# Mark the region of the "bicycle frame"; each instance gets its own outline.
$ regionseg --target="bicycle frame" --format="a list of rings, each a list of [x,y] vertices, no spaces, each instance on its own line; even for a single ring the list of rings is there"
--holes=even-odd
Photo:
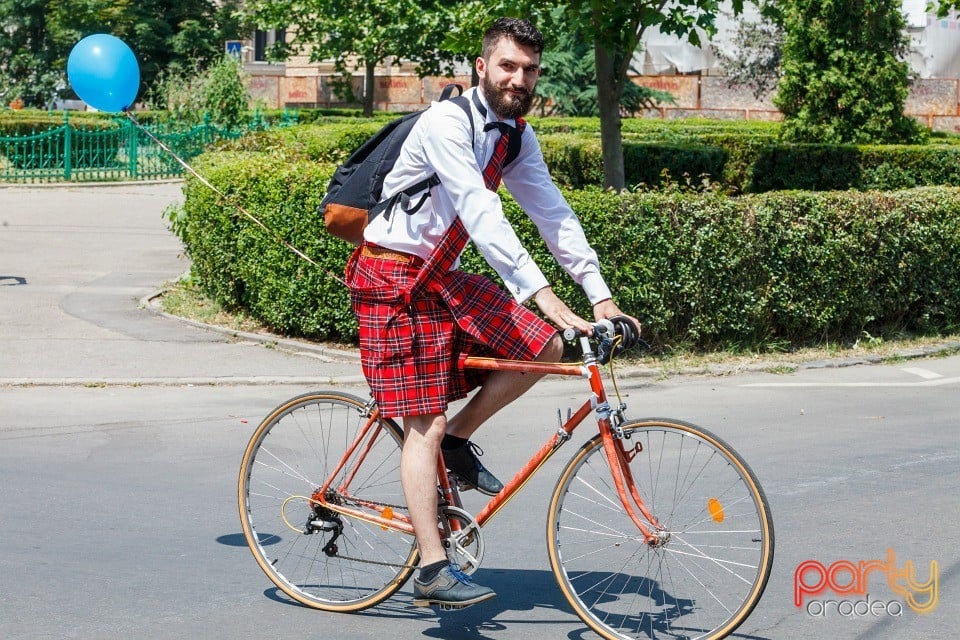
[[[467,357],[464,363],[465,368],[585,377],[589,380],[592,394],[542,446],[504,487],[474,518],[481,526],[500,510],[526,483],[533,475],[572,435],[575,429],[594,411],[598,414],[597,422],[603,440],[605,453],[620,502],[649,545],[656,546],[662,541],[657,532],[663,530],[663,526],[648,510],[637,490],[628,463],[636,454],[637,449],[625,450],[616,430],[622,420],[622,407],[614,410],[609,407],[598,363],[588,343],[583,341],[584,357],[583,364],[546,363],[489,358]],[[332,511],[378,525],[383,528],[414,535],[412,523],[407,516],[393,512],[392,508],[362,500],[350,495],[349,485],[380,433],[379,410],[374,408],[369,414],[366,422],[324,485],[311,496],[311,500]],[[326,498],[334,478],[346,467],[356,452],[357,456],[342,485],[336,487],[336,494],[361,508],[332,503]],[[440,453],[437,467],[440,492],[448,504],[459,506]],[[455,528],[458,523],[450,522]]]

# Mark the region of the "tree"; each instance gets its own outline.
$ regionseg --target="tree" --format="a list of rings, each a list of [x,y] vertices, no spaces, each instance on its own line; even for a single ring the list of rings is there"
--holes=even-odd
[[[197,124],[207,120],[222,127],[236,129],[247,120],[246,116],[249,105],[249,96],[245,82],[245,75],[241,63],[232,56],[221,54],[218,60],[200,72],[163,72],[149,95],[150,108],[167,109],[178,121]]]
[[[63,84],[63,73],[58,73],[55,69],[57,54],[49,45],[47,18],[50,0],[0,0],[0,101],[4,104],[19,98],[27,106],[44,107],[53,99],[59,85]]]
[[[748,86],[753,91],[754,97],[758,99],[770,93],[775,89],[780,77],[782,50],[784,36],[782,13],[774,0],[763,0],[760,5],[760,21],[739,21],[732,41],[733,52],[724,51],[715,46],[711,47],[727,76],[729,86]]]
[[[117,27],[125,35],[115,34],[125,39],[137,55],[141,70],[141,86],[148,89],[163,70],[176,72],[199,71],[217,63],[224,54],[224,40],[236,39],[242,35],[241,24],[232,16],[241,0],[194,0],[188,3],[177,0],[121,0],[131,4],[122,24]],[[106,0],[69,0],[73,2],[102,2]]]
[[[66,61],[72,47],[82,38],[93,33],[109,33],[123,39],[134,51],[140,65],[142,87],[150,87],[161,70],[169,68],[194,69],[208,65],[222,55],[224,40],[238,37],[241,25],[231,16],[239,0],[202,0],[186,3],[174,0],[0,0],[0,93],[15,93],[31,106],[45,107],[67,88]]]
[[[935,9],[939,17],[946,17],[951,10],[960,10],[960,0],[933,0],[927,4],[932,8]]]
[[[346,82],[347,91],[352,70],[364,68],[364,114],[373,115],[374,71],[376,66],[389,60],[396,63],[401,59],[415,61],[417,72],[421,76],[452,72],[457,55],[443,48],[442,43],[450,22],[448,9],[458,3],[452,1],[426,0],[253,0],[245,4],[245,16],[260,28],[290,28],[291,38],[276,47],[272,55],[282,60],[294,52],[309,51],[311,61],[333,59],[336,70]]]
[[[451,35],[449,48],[460,53],[479,49],[480,36],[493,19],[502,15],[531,17],[538,22],[556,8],[563,12],[565,24],[578,26],[586,42],[592,45],[597,77],[597,91],[605,187],[622,190],[625,184],[622,138],[621,106],[624,94],[631,82],[628,75],[633,58],[647,29],[655,27],[699,45],[702,35],[709,36],[715,33],[715,18],[720,8],[721,0],[524,0],[508,3],[503,0],[485,3],[480,0],[471,0],[460,5]],[[739,16],[743,8],[743,0],[731,0],[732,11]],[[547,38],[557,34],[544,33]],[[469,49],[471,40],[477,44]]]
[[[577,117],[595,117],[599,115],[599,109],[596,68],[592,44],[585,39],[576,25],[556,31],[553,45],[543,53],[541,62],[543,73],[537,85],[538,105],[541,114],[558,115]],[[648,88],[629,81],[621,99],[621,110],[631,115],[665,102],[675,102],[671,93]]]
[[[783,52],[783,74],[774,101],[785,117],[783,133],[788,140],[812,142],[845,143],[910,142],[918,139],[921,130],[917,122],[902,113],[908,91],[909,66],[904,60],[908,44],[900,0],[791,0],[783,3],[785,36]]]
[[[628,74],[631,62],[647,29],[656,25],[662,32],[685,38],[695,45],[701,44],[701,33],[709,36],[715,33],[714,19],[719,10],[720,0],[646,0],[606,2],[599,0],[574,0],[565,4],[571,17],[582,19],[587,37],[592,38],[597,68],[604,180],[605,187],[621,190],[625,185],[621,125],[620,102],[629,81]],[[742,12],[742,0],[732,0],[733,11],[738,14]]]

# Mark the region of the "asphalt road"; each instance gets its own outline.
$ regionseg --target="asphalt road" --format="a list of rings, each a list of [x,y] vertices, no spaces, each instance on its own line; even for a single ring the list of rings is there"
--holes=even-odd
[[[378,608],[352,615],[317,612],[291,602],[265,578],[242,541],[235,498],[237,471],[246,440],[261,417],[288,396],[333,384],[359,395],[357,363],[286,351],[190,326],[143,309],[142,299],[187,268],[177,240],[167,231],[160,211],[180,198],[178,185],[0,190],[0,500],[0,638],[469,638],[595,638],[571,612],[553,581],[543,543],[547,498],[561,466],[588,434],[579,432],[485,528],[486,559],[476,579],[497,589],[498,599],[461,612],[440,614],[412,607],[410,586]],[[709,426],[745,456],[766,490],[773,511],[777,545],[774,572],[760,605],[735,638],[954,638],[960,623],[960,497],[960,356],[903,361],[894,365],[807,369],[791,375],[753,374],[715,378],[627,379],[620,384],[632,416],[670,416]],[[934,561],[936,607],[926,615],[915,612],[877,573],[868,576],[870,601],[883,603],[877,615],[794,605],[795,571],[802,562],[887,561],[889,549],[898,569],[913,563],[915,582],[928,581]],[[583,381],[549,379],[478,433],[487,465],[504,477],[519,466],[555,429],[556,411],[581,402]],[[827,593],[817,599],[852,603],[859,598]]]

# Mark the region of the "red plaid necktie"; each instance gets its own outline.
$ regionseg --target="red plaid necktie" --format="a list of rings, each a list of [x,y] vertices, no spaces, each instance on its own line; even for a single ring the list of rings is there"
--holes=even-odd
[[[458,216],[454,221],[451,227],[425,262],[411,290],[415,291],[421,286],[428,286],[438,280],[438,276],[448,272],[465,247],[470,237]],[[485,131],[496,128],[502,133],[495,145],[493,153],[487,165],[482,171],[486,188],[495,192],[500,185],[503,167],[508,151],[511,135],[522,135],[526,123],[521,117],[516,120],[517,125],[515,129],[504,123],[488,123],[485,127]]]
[[[504,122],[491,122],[484,126],[484,131],[496,129],[502,133],[495,145],[493,153],[487,165],[483,171],[485,186],[492,191],[496,191],[501,183],[503,165],[507,155],[511,132],[515,130]],[[518,119],[516,131],[518,135],[522,134],[525,123],[522,119]]]

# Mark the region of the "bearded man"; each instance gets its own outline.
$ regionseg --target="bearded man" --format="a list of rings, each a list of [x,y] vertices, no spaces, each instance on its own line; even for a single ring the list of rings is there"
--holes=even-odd
[[[421,201],[414,208],[398,207],[372,220],[346,268],[352,306],[358,319],[362,368],[382,415],[401,419],[405,430],[400,472],[403,489],[420,550],[421,568],[414,587],[414,604],[459,609],[495,597],[493,590],[475,583],[451,565],[440,539],[437,520],[437,483],[438,453],[463,485],[494,496],[504,488],[501,482],[479,462],[480,449],[469,439],[482,423],[531,387],[539,376],[505,371],[483,372],[461,368],[464,357],[480,355],[530,361],[558,361],[563,351],[558,329],[574,328],[590,333],[591,325],[559,299],[507,220],[497,191],[501,181],[537,227],[556,260],[581,287],[592,304],[595,320],[623,316],[601,274],[597,255],[588,242],[576,216],[552,180],[533,130],[523,119],[534,99],[543,47],[543,35],[527,20],[500,18],[486,31],[476,66],[481,86],[466,92],[471,119],[453,100],[434,103],[420,118],[405,141],[395,166],[384,182],[382,195],[385,200],[434,174],[440,180],[425,193],[407,198]],[[469,239],[504,282],[505,290],[484,277],[458,270],[459,257]],[[480,387],[457,414],[447,418],[448,405]],[[531,299],[549,323],[522,305]],[[516,429],[528,426],[518,419]]]

